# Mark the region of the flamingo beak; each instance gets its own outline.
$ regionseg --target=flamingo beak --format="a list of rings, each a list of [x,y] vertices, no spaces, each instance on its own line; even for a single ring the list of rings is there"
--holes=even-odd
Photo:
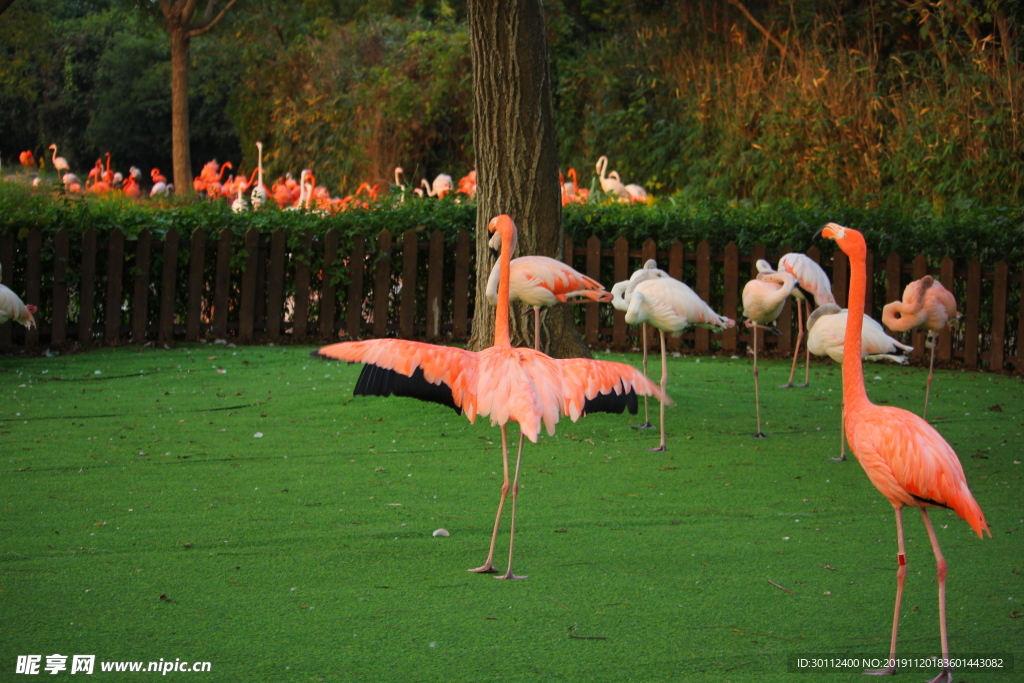
[[[829,223],[818,232],[821,236],[827,239],[837,240],[845,237],[845,229],[844,227],[834,223]]]

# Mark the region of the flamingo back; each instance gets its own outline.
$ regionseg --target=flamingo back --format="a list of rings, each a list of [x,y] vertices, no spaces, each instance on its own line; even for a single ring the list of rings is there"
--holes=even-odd
[[[835,304],[825,304],[814,311],[808,320],[807,345],[811,353],[818,356],[827,356],[836,362],[842,363],[844,342],[849,313],[848,309],[841,309]],[[906,358],[890,355],[913,351],[913,347],[906,345],[887,335],[879,323],[865,313],[862,334],[862,357],[877,356],[887,357],[897,362],[905,362]]]
[[[686,284],[672,278],[656,278],[639,283],[635,288],[629,311],[626,316],[626,323],[633,324],[646,321],[661,331],[676,334],[691,326],[696,325],[727,329],[735,326],[735,322],[718,314]]]
[[[581,296],[597,301],[611,301],[611,293],[606,291],[600,283],[580,273],[566,264],[549,257],[532,255],[512,259],[510,266],[510,300],[519,300],[531,306],[551,306],[575,296]],[[493,303],[497,300],[499,273],[497,262],[489,275],[486,291],[487,299]]]
[[[950,446],[932,426],[920,417],[900,408],[867,404],[859,406],[848,406],[845,421],[847,437],[852,449],[871,481],[894,507],[942,507],[951,509],[969,524],[980,537],[989,528],[981,509],[969,490],[961,463]]]

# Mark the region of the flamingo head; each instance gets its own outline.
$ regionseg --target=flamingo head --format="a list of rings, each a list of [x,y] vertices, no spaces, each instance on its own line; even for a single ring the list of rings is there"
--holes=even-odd
[[[37,306],[36,306],[32,304],[26,304],[26,310],[31,314],[35,314],[38,310]]]
[[[866,243],[862,233],[854,229],[845,227],[834,223],[829,223],[820,231],[823,238],[835,240],[837,244],[847,255],[856,254],[866,254]]]
[[[508,244],[508,253],[513,253],[517,245],[517,229],[511,217],[506,214],[502,214],[491,219],[488,225],[488,229],[493,235],[489,241],[489,246],[495,250],[501,250],[503,244]]]

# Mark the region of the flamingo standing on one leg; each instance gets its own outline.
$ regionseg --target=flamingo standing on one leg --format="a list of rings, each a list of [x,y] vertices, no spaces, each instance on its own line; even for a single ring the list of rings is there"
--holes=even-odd
[[[262,156],[263,146],[262,142],[258,141],[255,144],[258,151],[258,159],[256,184],[251,193],[250,198],[253,210],[258,210],[267,202],[270,195],[264,183],[263,174]]]
[[[540,309],[562,303],[577,303],[586,301],[609,302],[613,296],[597,281],[580,273],[563,262],[546,256],[530,255],[512,259],[510,269],[510,300],[519,300],[532,307],[534,312],[535,328],[534,350],[540,350]],[[500,263],[495,263],[489,276],[485,292],[488,299],[492,304],[498,302]],[[578,300],[570,302],[569,297],[584,297]]]
[[[625,319],[630,324],[648,322],[660,331],[662,373],[660,386],[662,393],[666,393],[668,378],[665,333],[678,334],[687,328],[696,325],[718,330],[735,327],[735,321],[719,315],[690,288],[686,284],[670,277],[645,280],[637,284],[632,293]],[[659,446],[650,450],[659,452],[666,451],[665,417],[664,402],[660,407],[660,424],[661,438]]]
[[[597,161],[595,169],[598,173],[602,191],[609,195],[617,201],[622,202],[631,202],[631,197],[625,186],[618,178],[617,172],[614,176],[606,175],[608,160],[607,156],[601,156]]]
[[[812,313],[807,322],[807,347],[810,353],[819,356],[827,356],[838,363],[842,363],[844,343],[848,317],[848,309],[841,309],[836,303],[822,305]],[[862,334],[862,355],[865,360],[879,361],[885,359],[902,364],[907,363],[907,357],[898,353],[912,351],[913,347],[908,346],[887,335],[879,323],[865,313]],[[830,458],[834,461],[845,461],[845,439],[842,433],[842,415],[841,418],[841,453],[839,458]]]
[[[796,302],[798,327],[798,336],[794,349],[793,361],[788,382],[780,388],[809,386],[810,350],[805,353],[805,383],[794,386],[793,381],[801,344],[805,337],[805,327],[804,320],[810,315],[810,302],[812,298],[817,306],[835,302],[828,276],[820,266],[809,257],[800,253],[787,253],[779,259],[777,270],[791,273],[800,284],[792,291],[792,296]],[[759,271],[765,272],[772,270],[767,261],[759,260],[756,265]],[[806,305],[807,311],[803,312]]]
[[[920,508],[936,561],[942,657],[946,662],[941,673],[930,683],[952,683],[953,675],[949,660],[945,596],[947,565],[941,553],[938,540],[927,513],[927,507],[943,507],[955,511],[981,538],[988,529],[982,510],[969,491],[963,469],[954,451],[936,430],[923,419],[903,409],[872,404],[866,393],[860,353],[866,286],[866,243],[861,232],[830,223],[822,229],[822,236],[833,240],[850,258],[849,321],[844,342],[843,371],[843,390],[845,406],[845,431],[852,450],[871,481],[893,506],[896,520],[898,549],[897,587],[890,650],[890,660],[895,658],[901,599],[907,571],[901,511],[905,507]],[[895,667],[864,672],[876,675],[895,674]]]
[[[962,316],[957,310],[956,300],[953,294],[930,276],[926,276],[909,284],[904,290],[902,301],[891,302],[883,307],[882,321],[889,329],[898,332],[913,330],[927,330],[931,351],[929,371],[926,383],[926,393],[923,418],[926,419],[934,367],[935,351],[938,333],[952,324],[958,324]]]
[[[560,416],[567,415],[574,421],[584,414],[595,412],[620,412],[627,408],[634,414],[637,409],[636,394],[654,395],[668,401],[660,389],[631,365],[583,359],[553,359],[538,351],[512,347],[509,332],[509,315],[511,255],[516,245],[516,228],[510,216],[500,215],[491,220],[487,228],[494,234],[490,242],[492,248],[500,248],[500,270],[493,346],[479,352],[396,339],[382,339],[334,344],[320,349],[319,356],[365,364],[353,395],[408,396],[449,406],[473,422],[478,414],[488,416],[501,427],[504,479],[487,561],[473,572],[492,572],[494,550],[503,507],[510,486],[508,463],[507,422],[519,422],[521,435],[513,482],[508,568],[502,579],[524,578],[512,574],[515,514],[524,437],[536,442],[542,423],[551,435]]]
[[[755,402],[758,430],[754,437],[762,438],[766,436],[761,430],[759,403],[757,356],[757,329],[771,329],[766,327],[777,319],[787,299],[799,282],[788,272],[773,272],[762,272],[745,284],[742,294],[744,313],[747,319],[743,324],[752,330],[752,347],[754,356],[753,369],[755,392]]]
[[[635,288],[640,283],[651,279],[671,277],[666,272],[657,268],[657,262],[653,259],[649,259],[644,266],[633,273],[628,280],[616,283],[611,289],[612,297],[611,302],[614,308],[624,313],[629,310],[630,299]],[[648,359],[647,336],[647,322],[641,322],[642,360],[643,373],[647,376]],[[644,423],[637,427],[641,429],[654,428],[649,419],[647,396],[644,400]],[[575,181],[575,169],[570,169],[574,183]]]

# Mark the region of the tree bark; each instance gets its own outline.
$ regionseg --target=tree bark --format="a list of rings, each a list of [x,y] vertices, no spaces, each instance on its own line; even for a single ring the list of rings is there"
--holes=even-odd
[[[176,194],[191,195],[193,190],[189,134],[189,65],[190,39],[187,29],[180,16],[171,15],[168,19],[168,28],[171,44],[171,107],[173,180]]]
[[[470,0],[467,4],[471,48],[474,101],[474,144],[478,170],[476,238],[477,280],[472,334],[467,349],[478,350],[492,345],[494,330],[494,309],[485,297],[485,286],[495,259],[488,246],[487,224],[496,214],[510,214],[518,228],[518,252],[512,256],[539,254],[561,259],[564,241],[548,55],[543,10],[540,0]],[[547,310],[541,337],[544,351],[555,357],[591,357],[576,329],[568,306],[560,305]],[[520,304],[513,307],[509,329],[515,346],[533,346],[533,315],[521,315],[525,308]]]

